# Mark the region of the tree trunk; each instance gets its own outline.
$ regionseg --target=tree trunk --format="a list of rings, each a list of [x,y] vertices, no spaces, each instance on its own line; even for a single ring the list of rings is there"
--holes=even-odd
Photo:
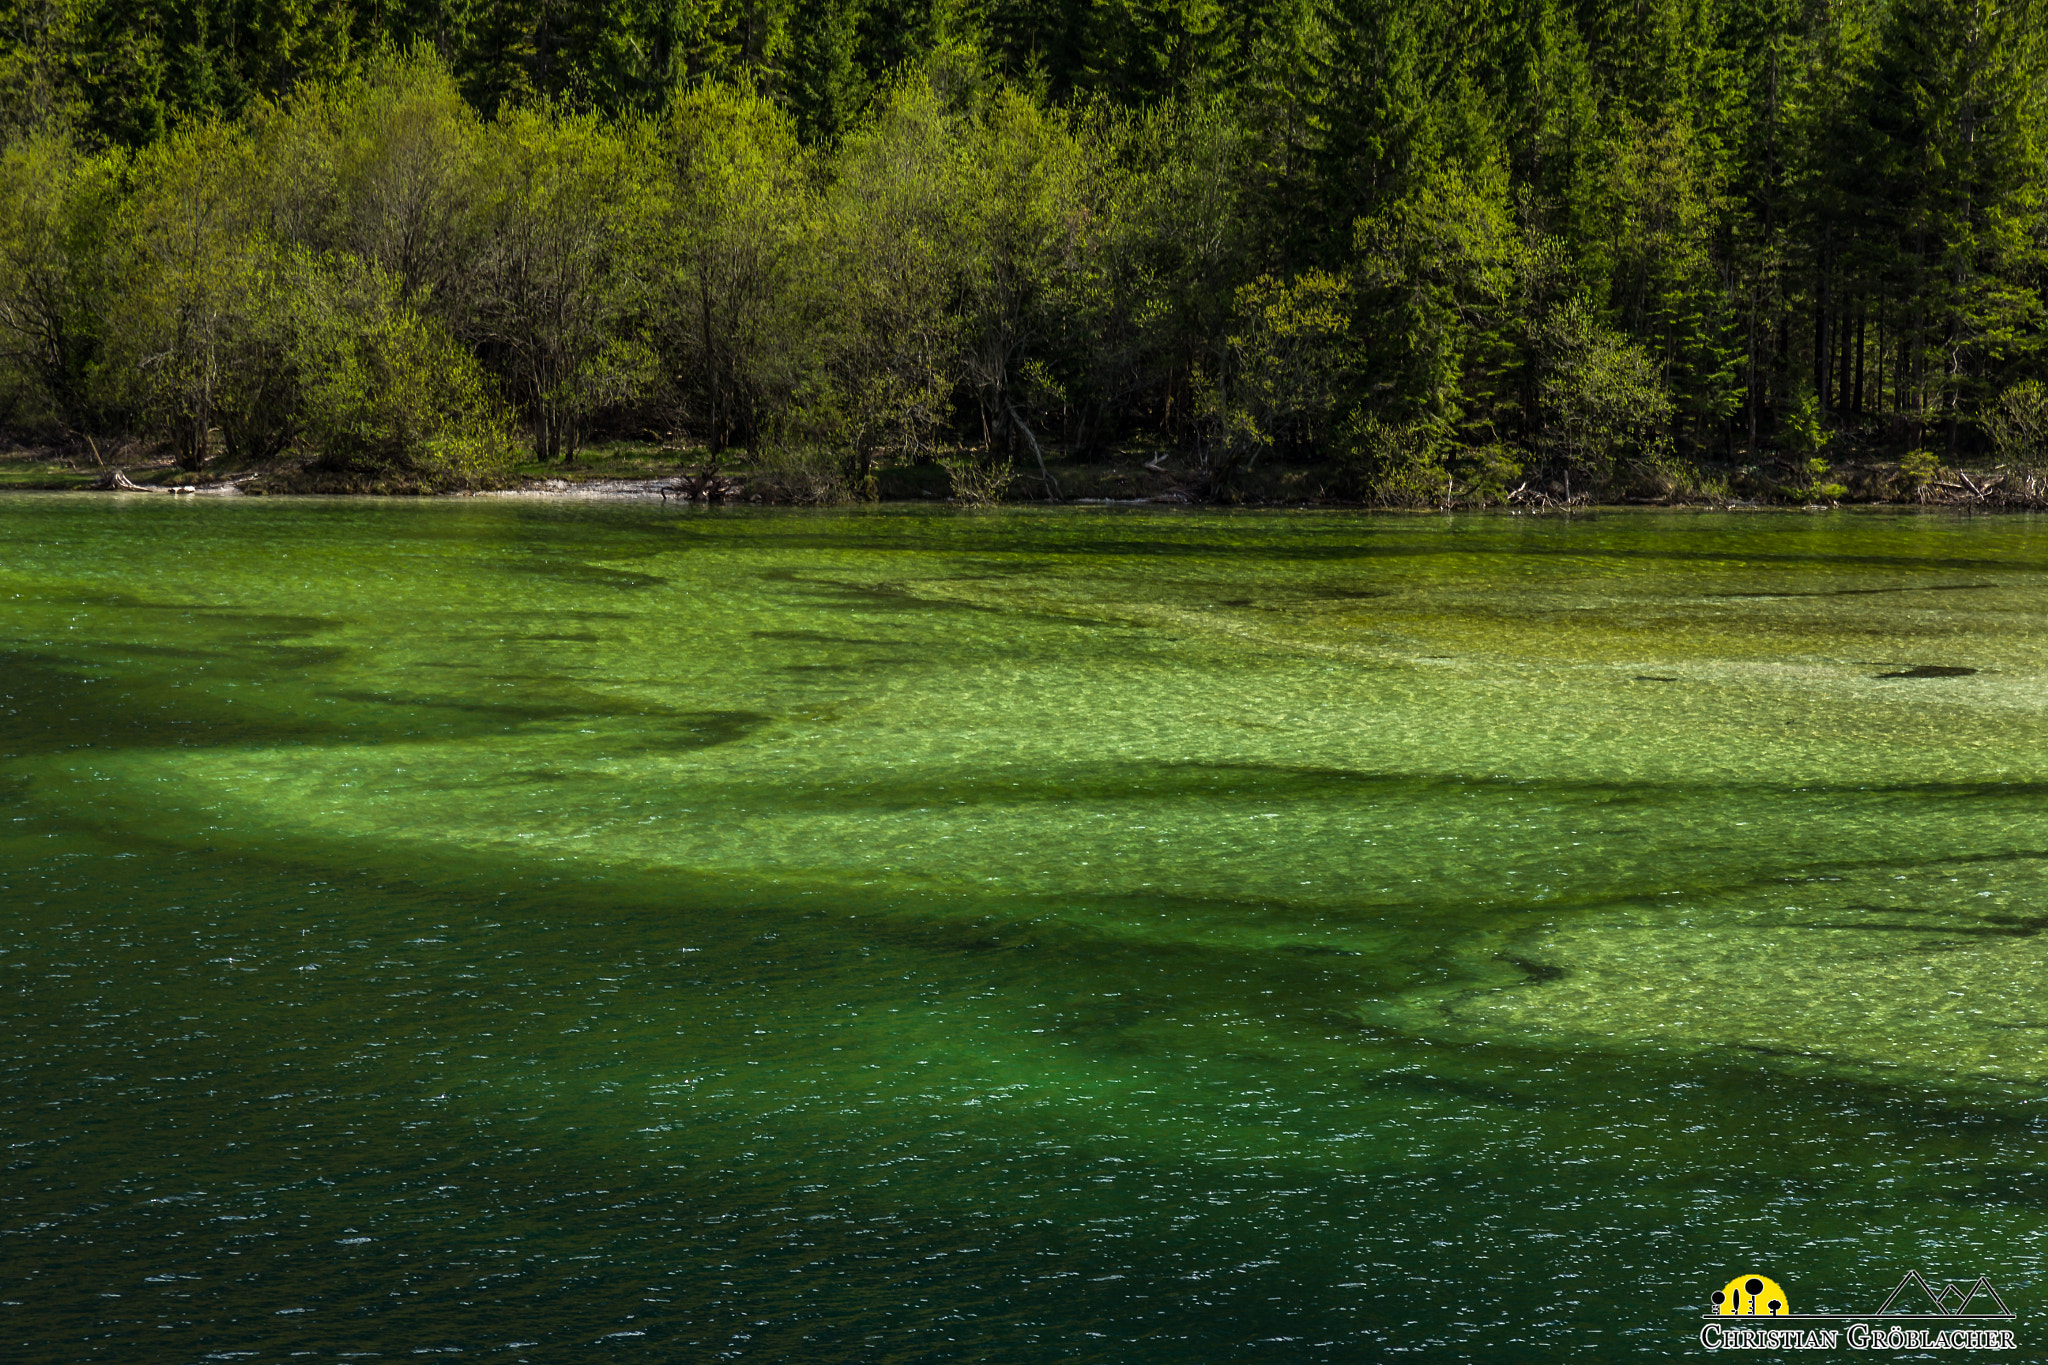
[[[724,450],[720,374],[720,369],[714,343],[709,285],[699,273],[700,321],[706,370],[709,407],[709,436],[712,452]]]
[[[1061,497],[1059,487],[1047,469],[1042,451],[1038,442],[1014,407],[1010,406],[1008,411],[1011,422],[1025,438],[1034,453],[1046,491],[1048,502],[1058,501]]]
[[[1821,416],[1825,417],[1829,409],[1831,352],[1829,329],[1829,297],[1826,260],[1823,256],[1816,288],[1814,308],[1813,365],[1813,385]]]
[[[1761,270],[1759,266],[1758,280],[1751,292],[1747,331],[1747,382],[1748,458],[1752,463],[1756,456],[1760,399],[1760,390],[1757,361],[1758,297],[1760,286]]]
[[[1864,410],[1864,393],[1867,315],[1867,302],[1859,298],[1855,336],[1855,362],[1854,393],[1852,411],[1859,420]]]
[[[1852,300],[1844,302],[1838,315],[1839,351],[1836,380],[1837,390],[1837,413],[1845,424],[1853,418],[1853,371],[1855,331],[1854,326],[1854,304]]]

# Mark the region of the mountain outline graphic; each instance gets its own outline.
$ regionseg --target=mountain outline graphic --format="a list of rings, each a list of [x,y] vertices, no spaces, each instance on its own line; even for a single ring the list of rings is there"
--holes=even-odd
[[[1873,1316],[1888,1316],[1894,1318],[1937,1318],[2010,1319],[2017,1316],[2006,1305],[1986,1276],[1980,1274],[1967,1293],[1952,1281],[1944,1283],[1938,1292],[1915,1270],[1909,1270]],[[1912,1311],[1906,1307],[1893,1307],[1915,1285],[1932,1311]],[[1986,1307],[1970,1311],[1980,1296],[1986,1297],[1996,1310]]]

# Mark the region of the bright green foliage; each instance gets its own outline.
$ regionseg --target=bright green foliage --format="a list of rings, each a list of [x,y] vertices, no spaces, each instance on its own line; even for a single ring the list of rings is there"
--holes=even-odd
[[[54,126],[60,128],[75,124],[86,111],[77,60],[81,6],[74,0],[0,0],[0,135],[15,136]]]
[[[432,485],[477,481],[503,455],[505,416],[474,353],[423,308],[463,304],[462,291],[438,292],[442,281],[461,278],[460,249],[480,211],[464,148],[475,138],[460,104],[435,103],[436,83],[417,63],[383,67],[384,83],[312,90],[282,107],[260,103],[237,122],[201,121],[157,141],[129,162],[116,152],[87,158],[54,132],[17,142],[0,162],[0,247],[12,265],[0,283],[0,322],[19,370],[34,380],[53,417],[71,429],[116,429],[135,418],[195,471],[216,457],[251,465],[303,449],[334,469],[402,474]]]
[[[1285,452],[1313,451],[1325,445],[1340,405],[1353,385],[1352,304],[1350,282],[1329,272],[1310,270],[1286,281],[1263,275],[1237,290],[1235,326],[1229,338],[1227,437],[1217,444],[1244,448],[1247,460],[1270,448]]]
[[[125,331],[146,409],[184,468],[199,469],[213,451],[217,426],[232,434],[228,440],[272,446],[277,426],[252,409],[283,385],[289,362],[289,336],[277,317],[289,294],[275,280],[279,264],[257,221],[261,169],[249,136],[235,125],[207,121],[149,147],[135,163],[135,190],[127,204],[121,228],[133,284],[122,299]]]
[[[1542,450],[1570,471],[1604,482],[1629,460],[1654,461],[1668,440],[1664,433],[1673,407],[1650,357],[1622,334],[1601,323],[1584,303],[1574,300],[1555,310],[1546,321],[1542,338],[1545,360],[1541,391],[1545,423],[1540,437]]]
[[[45,131],[0,151],[0,356],[28,388],[27,426],[46,420],[71,431],[86,431],[119,421],[119,395],[109,391],[106,363],[117,264],[110,227],[120,202],[126,160],[118,151],[87,157],[64,134]]]
[[[850,485],[858,496],[872,493],[875,467],[882,458],[914,459],[931,451],[951,415],[951,396],[963,373],[960,267],[971,251],[967,162],[961,142],[961,118],[930,83],[912,80],[898,86],[866,125],[850,136],[816,223],[817,245],[804,286],[819,357],[798,412],[800,437],[848,451]]]
[[[1784,446],[1788,453],[1801,457],[1818,456],[1829,444],[1830,434],[1823,420],[1817,398],[1810,389],[1800,391],[1790,406],[1784,425]]]
[[[792,343],[801,332],[796,293],[798,274],[817,209],[807,153],[799,146],[792,118],[772,102],[732,86],[706,86],[675,103],[659,131],[659,152],[668,176],[647,275],[652,332],[663,351],[669,388],[682,418],[706,432],[714,449],[759,443],[775,413],[787,406],[801,384],[801,357]]]
[[[534,451],[542,459],[571,459],[582,440],[585,418],[644,385],[652,370],[652,354],[628,324],[644,304],[643,241],[652,230],[655,211],[648,130],[640,124],[614,125],[593,114],[560,114],[546,109],[512,109],[485,129],[480,157],[480,231],[466,318],[468,333],[492,369],[501,375],[531,421]]]
[[[1349,417],[1337,448],[1337,492],[1381,505],[1400,506],[1426,505],[1449,496],[1452,481],[1445,466],[1446,440],[1426,422],[1392,423],[1362,410]]]
[[[1495,162],[1470,172],[1454,163],[1437,166],[1358,225],[1356,274],[1378,326],[1373,329],[1377,405],[1399,421],[1419,421],[1447,434],[1470,422],[1481,433],[1515,425],[1525,350],[1525,295],[1544,262],[1514,219],[1504,168]]]
[[[331,220],[310,234],[312,246],[351,253],[396,277],[409,300],[451,323],[461,312],[473,272],[477,214],[486,197],[482,157],[483,125],[462,98],[447,68],[422,54],[402,59],[387,53],[371,64],[363,80],[338,89],[312,122],[310,137],[331,137],[331,170],[298,177],[295,197],[301,204],[316,197],[323,180],[332,182]]]
[[[1047,361],[1075,350],[1074,319],[1085,316],[1105,249],[1095,206],[1099,168],[1072,120],[1011,90],[997,91],[978,118],[960,129],[965,151],[961,193],[968,210],[961,291],[965,387],[972,391],[984,443],[1015,455],[1032,454],[1049,497],[1057,493],[1044,467],[1040,433],[1064,424],[1069,392]]]
[[[436,322],[409,307],[400,279],[350,258],[322,263],[300,260],[303,284],[297,294],[293,358],[304,387],[298,408],[306,437],[328,470],[379,480],[397,479],[428,487],[476,487],[500,475],[513,456],[512,424],[473,355]]]
[[[2048,385],[2035,378],[2014,385],[2003,393],[1983,421],[1998,457],[2002,462],[2032,468],[2048,465]]]
[[[220,449],[249,459],[304,443],[290,304],[300,262],[358,261],[470,354],[549,458],[568,458],[590,430],[676,432],[866,489],[889,461],[1012,462],[1056,495],[1046,452],[1140,440],[1182,451],[1219,491],[1250,460],[1333,463],[1362,496],[1410,500],[1683,480],[1689,464],[1749,467],[1770,488],[1830,488],[1807,464],[1931,449],[1952,464],[2013,441],[2010,403],[2048,362],[2048,0],[1860,0],[1824,8],[1777,0],[1527,0],[1516,5],[1417,0],[612,0],[581,6],[381,0],[354,9],[141,0],[0,0],[0,251],[5,420],[26,433],[150,420],[190,463]]]
[[[1898,473],[1908,492],[1916,492],[1935,480],[1941,472],[1940,460],[1933,452],[1923,449],[1915,449],[1905,454],[1901,460]]]

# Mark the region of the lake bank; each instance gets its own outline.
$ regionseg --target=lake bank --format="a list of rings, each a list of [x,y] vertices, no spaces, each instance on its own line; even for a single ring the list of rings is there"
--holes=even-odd
[[[1710,509],[1767,507],[1938,506],[1987,510],[2048,510],[2048,479],[2037,471],[1988,467],[1936,468],[1923,484],[1907,479],[1896,462],[1861,460],[1841,463],[1827,477],[1841,481],[1822,494],[1790,484],[1792,473],[1739,466],[1715,467],[1683,483],[1668,479],[1619,485],[1597,498],[1533,476],[1481,499],[1458,493],[1440,502],[1388,509],[1328,492],[1339,471],[1318,466],[1274,466],[1248,471],[1227,491],[1210,488],[1188,458],[1148,449],[1085,462],[1056,454],[1050,467],[1064,503],[1415,511],[1653,506]],[[787,473],[697,451],[682,455],[661,446],[624,445],[594,449],[577,463],[516,465],[493,487],[439,490],[399,480],[381,485],[354,476],[334,479],[298,466],[185,471],[166,458],[119,465],[120,476],[148,489],[272,496],[516,496],[718,501],[770,505],[860,502],[824,484],[792,482]],[[117,469],[91,452],[45,448],[0,451],[0,491],[84,491],[109,480]],[[908,504],[958,503],[952,479],[941,463],[879,469],[873,502]],[[1049,500],[1035,474],[1020,468],[994,505],[1038,504]],[[985,490],[976,489],[974,504],[991,505]]]

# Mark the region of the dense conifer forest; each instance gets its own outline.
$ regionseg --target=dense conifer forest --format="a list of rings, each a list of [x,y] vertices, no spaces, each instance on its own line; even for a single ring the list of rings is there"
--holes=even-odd
[[[22,442],[150,441],[191,469],[287,462],[372,486],[489,483],[515,455],[567,462],[599,436],[701,444],[709,456],[773,469],[793,496],[866,496],[889,466],[943,464],[962,497],[1056,494],[1060,459],[1137,450],[1223,497],[1262,467],[1312,467],[1327,495],[1388,504],[1498,500],[1514,489],[1657,492],[1714,481],[1824,499],[1843,460],[1885,461],[1903,492],[1958,464],[2048,465],[2048,0],[817,0],[804,4],[727,0],[364,0],[3,0],[0,13],[0,427]]]

